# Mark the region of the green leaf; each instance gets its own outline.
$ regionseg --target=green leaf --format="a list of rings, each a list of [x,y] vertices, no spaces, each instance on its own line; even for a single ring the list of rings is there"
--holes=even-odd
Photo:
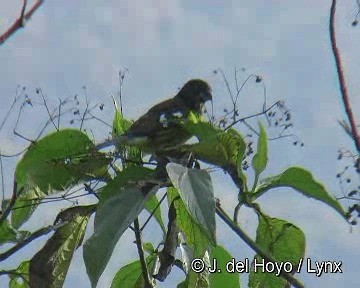
[[[170,204],[174,200],[174,205],[176,212],[176,221],[177,225],[182,232],[185,237],[187,246],[191,249],[192,258],[203,258],[210,244],[208,237],[203,231],[204,231],[197,222],[195,222],[189,213],[176,188],[169,187],[168,190],[168,200]],[[205,281],[203,273],[196,273],[188,267],[184,268],[189,271],[188,276],[186,280],[187,285],[189,285],[185,287],[200,287],[199,285]],[[191,263],[192,259],[189,259],[189,263]],[[187,259],[189,256],[187,254]],[[186,262],[183,263],[187,264]]]
[[[9,288],[30,288],[29,283],[29,265],[30,261],[24,261],[19,265],[15,271],[18,274],[9,274],[10,279],[9,284]]]
[[[234,129],[229,129],[225,131],[215,127],[211,124],[206,122],[199,122],[195,123],[190,121],[185,123],[185,129],[192,135],[196,136],[200,143],[185,146],[181,149],[194,153],[198,159],[208,163],[216,165],[221,167],[236,166],[239,157],[242,159],[246,148],[245,142],[242,136]]]
[[[45,245],[30,261],[29,272],[30,270],[30,275],[29,279],[31,287],[43,287],[62,288],[67,272],[75,250],[81,245],[85,232],[89,218],[95,210],[96,205],[90,205],[88,206],[80,206],[72,207],[61,212],[59,214],[56,222],[64,223],[64,225],[57,229],[53,236],[47,241]]]
[[[120,237],[128,227],[135,219],[143,209],[147,200],[157,191],[158,187],[156,186],[150,191],[145,194],[139,189],[137,184],[147,179],[154,171],[143,167],[129,166],[119,174],[103,188],[95,217],[95,222],[94,233],[85,243],[83,249],[83,255],[86,267],[87,273],[91,281],[93,287],[95,287],[110,258],[114,248]]]
[[[16,200],[11,215],[11,223],[13,227],[17,229],[24,223],[28,220],[37,207],[42,198],[46,196],[37,186],[33,188],[26,189],[22,191]]]
[[[319,200],[325,203],[334,209],[346,218],[346,213],[338,201],[333,197],[329,193],[323,185],[319,182],[314,179],[310,171],[300,167],[290,167],[284,172],[278,175],[270,177],[265,179],[263,184],[258,187],[254,195],[253,200],[259,197],[268,190],[279,187],[291,187],[305,196]]]
[[[131,185],[148,179],[153,175],[154,171],[148,168],[140,166],[129,166],[124,169],[118,172],[118,174],[110,181],[107,184],[101,191],[100,196],[100,200],[99,205],[105,202],[109,198],[115,196],[119,192],[119,188]]]
[[[169,176],[175,188],[177,188],[185,206],[194,221],[200,225],[210,241],[215,244],[216,240],[215,232],[216,228],[215,219],[215,203],[211,178],[208,172],[204,170],[194,169],[190,169],[178,164],[173,163],[169,163],[166,167]]]
[[[138,260],[128,264],[120,269],[116,274],[112,282],[111,287],[112,288],[139,288],[144,287],[140,285],[143,281],[142,270],[140,260]],[[147,264],[148,268],[152,265],[156,258],[156,255],[149,255],[145,260]]]
[[[112,131],[113,137],[119,136],[123,134],[129,129],[132,124],[132,122],[124,118],[119,109],[115,100],[116,99],[113,99],[115,108],[115,113],[113,121],[113,127]]]
[[[257,230],[256,243],[265,251],[277,261],[278,265],[287,262],[292,264],[286,264],[286,267],[292,267],[292,272],[296,272],[297,266],[302,258],[304,257],[305,249],[305,235],[298,227],[284,220],[269,217],[262,215],[264,216],[259,216],[259,224]],[[263,273],[261,266],[257,266],[257,270],[252,269],[249,276],[249,288],[261,287],[276,288],[285,287],[286,283],[286,280],[278,275],[275,274],[280,272],[276,270],[272,273]],[[266,263],[262,258],[256,255],[254,259],[257,264]]]
[[[12,242],[16,242],[17,240],[17,231],[12,227],[8,221],[8,220],[5,219],[0,225],[0,246],[5,243]]]
[[[94,145],[87,135],[80,131],[75,129],[64,129],[49,134],[30,146],[16,167],[15,176],[17,183],[18,193],[21,192],[15,204],[11,217],[13,227],[18,228],[30,217],[43,197],[55,191],[66,189],[79,183],[85,181],[95,178],[108,178],[107,167],[111,160],[101,153],[96,151]]]
[[[144,244],[143,242],[143,247],[144,251],[145,251],[150,254],[152,254],[156,252],[154,246],[153,248],[153,244],[150,242],[145,242]]]
[[[267,137],[265,129],[261,123],[259,123],[260,130],[260,134],[258,139],[257,148],[257,152],[254,156],[252,162],[252,166],[255,172],[257,178],[262,172],[263,172],[266,167],[268,160],[268,152],[267,141]]]
[[[63,190],[80,182],[91,179],[101,172],[106,173],[107,165],[112,161],[104,156],[106,155],[96,151],[94,145],[87,135],[78,130],[72,129],[64,129],[49,134],[30,146],[16,168],[15,175],[19,189],[25,186],[25,189],[37,187],[44,193],[50,193],[54,190]]]
[[[233,256],[226,250],[221,246],[211,247],[210,262],[211,267],[212,269],[215,261],[217,269],[221,269],[221,272],[210,273],[210,288],[223,288],[225,282],[227,287],[231,287],[233,288],[240,287],[239,277],[239,273],[226,273],[226,264],[233,259]]]
[[[161,212],[161,208],[159,205],[159,201],[156,196],[157,195],[153,195],[145,204],[145,207],[147,211],[151,214],[155,210],[154,214],[153,215],[160,226],[164,234],[166,234],[166,229],[163,222]]]
[[[124,143],[120,141],[116,146],[118,152],[121,156],[122,160],[123,159],[131,160],[126,163],[127,167],[128,166],[136,165],[141,162],[142,158],[142,154],[141,150],[137,147],[124,145]],[[116,102],[113,98],[115,109],[115,114],[113,122],[112,137],[115,138],[122,135],[130,128],[133,123],[132,121],[125,119],[119,110]]]
[[[177,285],[177,288],[188,288],[188,280],[187,279]]]

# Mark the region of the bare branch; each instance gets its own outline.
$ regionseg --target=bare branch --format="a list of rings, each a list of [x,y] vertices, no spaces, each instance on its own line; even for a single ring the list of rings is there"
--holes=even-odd
[[[358,132],[355,119],[351,108],[350,101],[343,70],[341,58],[339,50],[337,46],[335,31],[335,22],[336,0],[333,0],[330,11],[329,28],[331,45],[333,53],[335,60],[338,77],[340,86],[340,90],[342,99],[349,122],[351,129],[351,133],[353,137],[355,146],[358,152],[360,153],[360,136]]]
[[[151,283],[147,266],[145,259],[144,252],[142,247],[141,232],[138,218],[136,218],[134,222],[134,230],[136,241],[137,248],[140,260],[142,271],[142,275],[144,280],[145,288],[153,288],[153,286]]]
[[[234,121],[225,128],[224,130],[228,130],[229,129],[238,123],[248,119],[252,118],[265,114],[280,103],[280,101],[278,101],[266,109],[258,113],[245,117],[238,119]]]
[[[17,183],[15,179],[13,187],[13,193],[9,205],[8,203],[8,207],[2,212],[0,219],[0,225],[4,222],[10,213],[12,209],[15,204],[17,198],[23,190],[24,188],[23,186],[18,192],[17,189]]]
[[[126,73],[130,72],[129,71],[126,67],[122,72],[120,69],[119,74],[119,91],[120,111],[122,116],[123,114],[123,110],[122,95],[123,97],[122,93],[122,90]]]
[[[58,128],[54,121],[53,116],[54,113],[50,113],[47,103],[47,102],[44,96],[41,88],[37,88],[36,91],[36,93],[41,95],[44,105],[48,114],[49,118],[57,131],[59,130],[59,126]]]
[[[9,257],[15,253],[34,240],[42,236],[46,235],[56,229],[60,226],[64,225],[64,223],[60,223],[62,224],[60,225],[53,226],[53,225],[46,227],[40,229],[34,232],[28,237],[23,240],[8,250],[2,253],[0,253],[0,262],[5,260]]]
[[[20,14],[19,18],[2,34],[0,36],[0,45],[1,45],[13,35],[14,35],[17,30],[24,27],[24,23],[29,20],[37,9],[42,5],[44,1],[42,0],[37,0],[27,13],[26,11],[25,13],[27,1],[23,0],[23,5]]]
[[[165,193],[162,197],[159,202],[153,210],[142,226],[140,230],[143,231],[143,230],[146,226],[150,220],[154,215],[157,210],[160,206],[162,202],[163,202],[167,195],[167,193]]]

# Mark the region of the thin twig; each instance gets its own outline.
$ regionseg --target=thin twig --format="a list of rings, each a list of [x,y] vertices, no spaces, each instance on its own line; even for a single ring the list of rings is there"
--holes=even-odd
[[[24,23],[29,20],[34,13],[41,5],[44,1],[42,0],[37,0],[28,12],[25,13],[26,6],[27,2],[28,1],[24,0],[20,15],[18,19],[16,19],[14,23],[1,35],[0,36],[0,45],[1,45],[13,35],[19,29],[24,27]]]
[[[61,111],[62,101],[59,97],[58,115],[58,118],[57,121],[58,119],[57,123],[57,127],[60,128],[60,117]]]
[[[147,265],[145,259],[144,252],[142,247],[141,232],[138,218],[137,217],[134,221],[134,230],[136,241],[137,248],[140,260],[142,271],[143,278],[144,280],[145,288],[153,288],[153,286],[150,281]]]
[[[0,226],[6,220],[12,209],[15,204],[17,198],[23,190],[24,188],[23,186],[18,192],[17,189],[17,182],[18,181],[14,180],[13,188],[13,192],[12,196],[10,200],[10,202],[7,207],[3,212],[1,215],[0,220]]]
[[[331,45],[333,53],[335,60],[336,66],[340,87],[341,96],[350,125],[351,129],[351,134],[353,135],[354,143],[358,152],[360,153],[360,136],[357,129],[356,123],[351,107],[350,103],[349,96],[345,80],[340,53],[336,43],[335,28],[335,18],[336,4],[336,0],[333,0],[330,11],[329,28]]]
[[[57,131],[59,130],[59,126],[58,128],[55,123],[52,115],[54,113],[50,113],[46,100],[44,96],[41,88],[37,88],[37,92],[39,92],[43,100],[43,102],[49,117],[52,123]]]
[[[254,74],[250,74],[244,82],[243,80],[243,82],[239,89],[237,89],[237,92],[235,100],[235,104],[237,104],[238,98],[238,97],[240,93],[243,89],[247,82],[253,77],[257,78],[256,77],[258,76]]]
[[[167,194],[166,192],[162,197],[159,202],[153,210],[147,219],[142,226],[140,230],[143,231],[143,230],[154,215],[157,210],[161,204],[164,200]]]
[[[42,228],[34,232],[28,237],[23,240],[8,250],[2,253],[0,253],[0,262],[5,260],[12,255],[31,242],[36,239],[42,236],[46,235],[56,229],[65,224],[67,222],[54,226],[53,225],[46,227]]]
[[[229,83],[222,69],[217,69],[220,73],[222,75],[223,81],[224,81],[227,88],[229,94],[231,98],[232,103],[234,106],[234,107],[236,106],[236,102],[231,90]]]
[[[6,200],[5,199],[5,191],[4,174],[3,164],[1,152],[1,146],[0,148],[0,163],[1,177],[1,181],[2,197],[2,201]],[[4,203],[3,201],[2,203]],[[2,208],[1,206],[0,208]]]
[[[252,118],[265,114],[269,111],[274,107],[277,106],[280,101],[278,101],[276,102],[265,110],[262,111],[252,115],[238,119],[235,121],[234,121],[225,128],[223,129],[226,130],[227,130],[232,127],[238,123],[248,119]]]
[[[86,87],[85,86],[83,87],[85,95],[86,107],[81,119],[81,123],[79,129],[81,131],[83,126],[85,117],[87,114],[89,110],[89,105],[90,103],[88,99]]]
[[[10,115],[10,114],[19,98],[20,98],[22,94],[18,95],[16,90],[16,94],[12,103],[3,120],[0,126],[0,131],[1,131],[7,120]]]

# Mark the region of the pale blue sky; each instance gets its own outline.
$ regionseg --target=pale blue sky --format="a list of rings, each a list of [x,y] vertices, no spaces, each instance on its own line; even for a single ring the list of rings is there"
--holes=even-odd
[[[95,103],[105,102],[105,112],[97,114],[110,124],[113,111],[110,94],[114,94],[118,88],[117,71],[126,66],[130,71],[124,86],[124,110],[127,117],[136,118],[157,102],[170,96],[188,79],[196,77],[208,80],[214,91],[214,104],[219,112],[230,99],[220,77],[211,74],[214,69],[221,68],[231,79],[235,68],[246,67],[249,72],[262,75],[266,84],[269,103],[283,98],[291,110],[295,125],[293,130],[305,143],[304,148],[294,147],[289,140],[270,142],[270,166],[264,173],[274,174],[291,165],[299,165],[309,168],[318,179],[322,181],[333,195],[340,196],[340,188],[334,175],[344,166],[336,160],[338,149],[353,147],[336,121],[345,117],[341,104],[334,62],[329,43],[328,24],[330,1],[264,1],[225,1],[215,0],[201,1],[161,0],[113,1],[87,1],[79,4],[74,1],[46,1],[24,28],[0,48],[0,115],[4,115],[12,101],[17,84],[28,86],[29,92],[41,86],[51,105],[56,105],[59,98],[82,93],[81,86],[86,85],[88,97]],[[304,273],[298,276],[309,287],[360,287],[359,270],[359,228],[350,229],[337,213],[320,203],[312,201],[287,189],[265,195],[260,201],[265,212],[272,216],[287,219],[302,228],[307,238],[307,257],[320,261],[343,261],[343,274],[330,274],[319,277]],[[356,12],[356,0],[339,4],[336,23],[339,46],[341,50],[354,112],[359,116],[360,64],[360,29],[350,25]],[[124,264],[137,257],[132,233],[126,232],[117,246],[113,256],[99,283],[99,287],[108,287],[115,272]],[[252,252],[228,229],[218,222],[218,239],[238,260],[253,256]],[[213,173],[215,194],[230,211],[236,198],[236,192],[229,178],[220,173]],[[260,109],[263,98],[259,87],[251,83],[241,96],[241,115],[248,115]],[[89,287],[82,259],[82,252],[78,250],[65,283],[65,287]],[[16,18],[22,1],[0,1],[0,32]],[[53,212],[58,205],[50,205],[36,212],[34,220],[24,226],[31,229],[50,224],[56,216]],[[22,130],[26,135],[36,137],[45,114],[28,113],[29,118],[22,121]],[[24,143],[15,139],[10,128],[0,135],[2,153],[17,151]],[[25,258],[31,258],[35,250],[43,245],[44,239],[12,258],[11,264],[15,267]],[[244,210],[240,218],[241,225],[254,235],[255,220],[251,212]],[[14,164],[7,161],[6,186],[10,187]],[[106,126],[98,125],[94,135],[104,137],[108,133]],[[144,237],[151,240],[157,239],[153,231],[144,231]],[[179,281],[184,276],[177,272],[170,281]],[[1,276],[0,287],[4,286],[7,279]]]

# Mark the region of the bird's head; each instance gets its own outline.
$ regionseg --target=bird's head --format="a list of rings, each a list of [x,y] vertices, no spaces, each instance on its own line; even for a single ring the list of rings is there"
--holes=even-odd
[[[193,79],[189,81],[183,86],[175,97],[182,99],[186,106],[192,110],[199,111],[200,111],[203,105],[206,101],[212,100],[211,88],[210,87],[208,83],[200,79]]]

